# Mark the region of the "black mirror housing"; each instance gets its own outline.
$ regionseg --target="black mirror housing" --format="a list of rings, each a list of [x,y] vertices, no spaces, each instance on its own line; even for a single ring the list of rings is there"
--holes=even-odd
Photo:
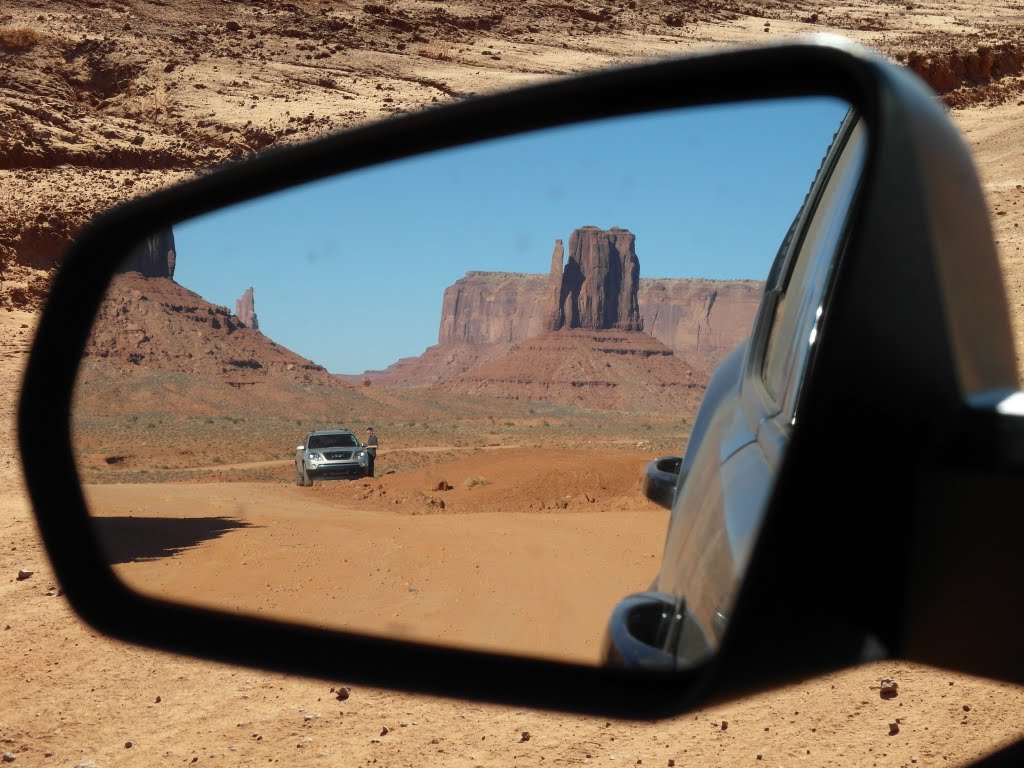
[[[909,446],[945,446],[954,420],[969,441],[988,443],[995,425],[1021,416],[1000,413],[995,421],[973,418],[970,401],[1018,388],[1008,315],[987,213],[967,149],[932,94],[911,73],[841,38],[821,37],[802,43],[747,49],[606,71],[443,107],[269,153],[124,206],[96,220],[68,253],[37,329],[18,412],[21,455],[48,457],[25,465],[27,483],[53,567],[73,608],[96,629],[118,638],[171,651],[325,678],[528,706],[641,718],[666,716],[698,704],[858,662],[869,639],[891,653],[1024,682],[1024,661],[1005,650],[1024,647],[1023,619],[988,609],[974,615],[1007,640],[1001,654],[988,654],[984,635],[968,632],[935,651],[914,628],[933,624],[939,612],[953,616],[965,595],[936,591],[931,545],[918,531],[928,527],[918,486],[906,480],[943,465],[968,466],[962,444],[937,464],[934,451],[921,450],[908,459]],[[147,598],[125,588],[107,564],[89,520],[72,453],[69,416],[76,373],[94,315],[121,256],[144,237],[170,223],[314,179],[432,150],[572,122],[672,107],[804,95],[836,95],[852,104],[868,126],[870,150],[845,256],[834,287],[834,314],[824,331],[801,417],[720,652],[699,665],[669,674],[583,667],[381,640],[200,610]],[[656,459],[643,481],[647,497],[667,507],[677,484],[679,458]],[[915,556],[853,582],[846,575],[878,543],[881,530],[887,546]],[[1018,462],[1001,453],[997,472],[1008,484],[1000,505],[1023,499]],[[1011,562],[992,564],[985,578],[1019,586]],[[858,461],[875,448],[874,484],[864,488]],[[883,505],[871,495],[889,481],[898,489]],[[799,605],[778,596],[803,593]],[[864,376],[881,368],[887,376]]]
[[[677,487],[686,479],[681,475],[682,457],[661,457],[653,460],[647,467],[642,480],[641,490],[644,496],[653,502],[667,509],[671,509]]]

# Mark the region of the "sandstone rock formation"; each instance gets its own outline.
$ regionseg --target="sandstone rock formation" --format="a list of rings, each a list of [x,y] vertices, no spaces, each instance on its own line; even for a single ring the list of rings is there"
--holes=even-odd
[[[428,348],[421,356],[402,359],[383,370],[339,378],[356,384],[368,378],[379,385],[413,387],[430,386],[452,379],[505,356],[513,347],[547,333],[566,329],[646,331],[697,372],[710,373],[721,359],[750,333],[763,290],[763,282],[750,280],[662,279],[640,278],[633,233],[617,228],[582,227],[571,234],[567,260],[562,240],[556,239],[548,275],[471,271],[445,290],[437,345]]]
[[[584,226],[572,232],[569,239],[569,252],[564,267],[560,264],[559,254],[561,243],[557,242],[552,262],[551,283],[555,282],[557,269],[560,274],[557,295],[552,293],[552,306],[548,329],[579,328],[596,330],[611,329],[638,331],[644,329],[636,297],[639,281],[639,261],[635,252],[635,235],[627,230],[616,227],[606,230],[591,226]]]
[[[562,239],[556,239],[551,261],[548,279],[547,302],[547,310],[548,314],[546,329],[561,328],[564,321],[563,294],[564,273],[563,269],[564,259],[564,248]]]
[[[173,279],[176,259],[173,231],[169,228],[148,237],[128,254],[118,271],[123,272],[137,272],[146,277],[169,278]]]
[[[249,287],[235,303],[235,314],[244,325],[253,330],[259,330],[258,318],[254,306],[254,291],[253,287]]]
[[[760,281],[727,281],[723,280],[640,278],[638,282],[637,302],[644,330],[675,351],[681,358],[703,370],[711,370],[725,354],[743,340],[750,331],[763,288]],[[479,348],[482,356],[478,362],[497,357],[514,344],[539,335],[550,320],[549,304],[552,293],[552,275],[485,272],[471,272],[446,289],[437,346],[447,349],[456,344]],[[417,374],[418,383],[441,379],[444,371]],[[471,367],[469,349],[460,351],[460,372]],[[411,373],[414,362],[404,361],[405,373]],[[443,355],[433,355],[432,359],[440,360]]]
[[[547,282],[546,331],[512,346],[506,354],[478,365],[434,386],[446,391],[470,395],[553,402],[599,409],[693,413],[706,386],[707,376],[677,357],[671,349],[643,331],[638,301],[639,261],[635,252],[635,235],[621,228],[603,230],[590,226],[577,229],[569,237],[569,251],[563,267],[563,242],[556,241]],[[519,307],[505,308],[514,316],[522,313]]]

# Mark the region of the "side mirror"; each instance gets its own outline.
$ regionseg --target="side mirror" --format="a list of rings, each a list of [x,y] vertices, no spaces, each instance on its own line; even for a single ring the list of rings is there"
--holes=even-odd
[[[680,620],[676,607],[676,601],[672,596],[653,593],[643,593],[629,596],[616,605],[610,618],[605,641],[604,659],[607,666],[660,671],[673,671],[676,666],[676,656],[664,650],[667,635],[675,630]]]
[[[303,451],[305,450],[305,446],[301,444],[297,446],[296,447],[296,451]]]
[[[644,496],[653,502],[667,509],[671,509],[677,488],[685,479],[681,474],[682,458],[673,456],[654,459],[647,467],[643,477],[641,490]]]
[[[865,649],[1023,680],[1021,618],[1005,609],[1020,585],[1015,560],[964,548],[953,585],[934,569],[971,526],[1000,521],[985,541],[1008,546],[1021,537],[1005,533],[1024,496],[1005,403],[1017,385],[1012,339],[987,213],[966,147],[932,93],[906,70],[844,39],[824,38],[617,69],[467,101],[268,153],[126,205],[95,222],[67,254],[40,320],[20,396],[19,441],[26,479],[42,535],[66,596],[81,617],[109,636],[167,650],[295,673],[450,696],[617,716],[652,717],[862,661]],[[267,454],[243,457],[250,498],[244,514],[226,518],[222,501],[183,516],[154,503],[140,516],[103,452],[116,425],[145,461],[156,449],[124,424],[158,401],[168,434],[186,436],[232,464],[242,447]],[[313,419],[353,413],[404,434],[388,457],[400,470],[372,490],[326,486],[314,515],[280,514],[281,448],[292,440],[298,410]],[[654,335],[676,333],[681,312],[641,312],[639,260],[624,211],[656,231],[663,265],[685,265],[701,250],[716,270],[730,258],[743,271],[725,287],[686,284],[703,302],[673,342],[688,350],[684,361]],[[233,274],[232,253],[277,289],[282,274],[303,280],[280,293],[284,309],[305,295],[339,332],[286,323],[261,309],[259,331],[235,321],[215,278]],[[636,493],[638,423],[662,445],[682,443],[681,424],[700,424],[684,484],[679,457],[657,459],[645,474],[643,494],[663,507],[686,502],[682,516],[620,502],[606,467],[624,465],[630,494]],[[339,285],[381,280],[379,321],[444,300],[440,322],[413,318],[389,334],[337,315]],[[202,533],[187,547],[163,547],[181,569],[133,555],[131,533],[143,525]],[[492,431],[507,428],[540,482],[514,495]],[[387,389],[386,377],[439,336],[451,342],[408,390]],[[339,355],[415,334],[423,346],[346,370]],[[290,589],[266,590],[266,573],[240,557],[217,557],[239,543],[285,573]],[[467,455],[491,462],[494,472],[438,477],[421,468],[439,454],[453,473]],[[125,314],[189,323],[163,339],[138,332]],[[644,301],[670,306],[675,285],[655,270]],[[513,259],[487,295],[464,290],[496,273],[481,255]],[[504,356],[466,359],[462,342],[470,333]],[[862,566],[882,530],[891,550],[908,555]],[[620,651],[600,657],[601,635],[614,611]],[[1000,472],[999,494],[966,494],[958,480],[980,484]],[[655,618],[686,612],[682,630],[658,637]],[[150,472],[141,494],[167,499],[166,476]],[[745,351],[723,378],[709,372],[738,343]],[[138,398],[108,385],[120,360]],[[200,334],[217,355],[171,347]],[[683,236],[709,222],[721,245]],[[228,421],[197,418],[197,404],[222,408]],[[987,567],[980,585],[965,559],[975,554]],[[736,311],[719,324],[714,313],[728,297]],[[497,514],[461,514],[489,498]],[[707,387],[714,407],[693,420]],[[511,221],[529,230],[491,238]],[[467,273],[448,286],[440,266]],[[539,275],[531,260],[541,242],[545,251]],[[405,263],[380,258],[386,242]],[[209,453],[185,471],[208,469]]]

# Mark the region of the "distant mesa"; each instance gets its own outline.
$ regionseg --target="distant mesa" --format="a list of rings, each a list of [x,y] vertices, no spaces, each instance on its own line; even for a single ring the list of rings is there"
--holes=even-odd
[[[118,273],[137,272],[145,277],[156,278],[168,278],[173,279],[174,275],[176,258],[175,243],[172,230],[168,228],[148,237],[132,250],[122,263]]]
[[[340,377],[358,384],[366,377],[381,385],[412,387],[429,386],[453,380],[505,355],[514,347],[550,332],[570,330],[641,331],[654,337],[697,373],[710,373],[721,359],[750,333],[763,291],[764,282],[752,280],[714,280],[695,278],[641,278],[634,234],[626,229],[586,226],[573,231],[568,240],[568,255],[563,240],[555,240],[548,274],[471,271],[444,290],[438,342],[418,357],[403,358],[384,370]]]
[[[545,331],[511,346],[508,351],[435,385],[439,389],[460,394],[533,401],[545,401],[599,409],[693,412],[707,384],[707,375],[684,362],[666,345],[644,332],[638,301],[640,264],[635,249],[635,234],[617,227],[605,231],[589,225],[572,232],[566,256],[562,241],[556,241],[549,274]]]
[[[235,313],[239,320],[247,327],[253,330],[259,330],[258,318],[254,306],[254,291],[253,287],[249,287],[235,303]]]

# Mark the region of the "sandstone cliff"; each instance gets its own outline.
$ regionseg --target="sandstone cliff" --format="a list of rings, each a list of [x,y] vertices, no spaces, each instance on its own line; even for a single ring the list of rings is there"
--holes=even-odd
[[[691,365],[701,370],[711,371],[723,356],[749,335],[765,285],[759,281],[731,281],[692,279],[641,279],[638,296],[645,331],[658,339]]]
[[[471,271],[444,291],[438,344],[467,343],[481,345],[498,343],[508,345],[539,334],[544,330],[548,280],[544,275]]]

